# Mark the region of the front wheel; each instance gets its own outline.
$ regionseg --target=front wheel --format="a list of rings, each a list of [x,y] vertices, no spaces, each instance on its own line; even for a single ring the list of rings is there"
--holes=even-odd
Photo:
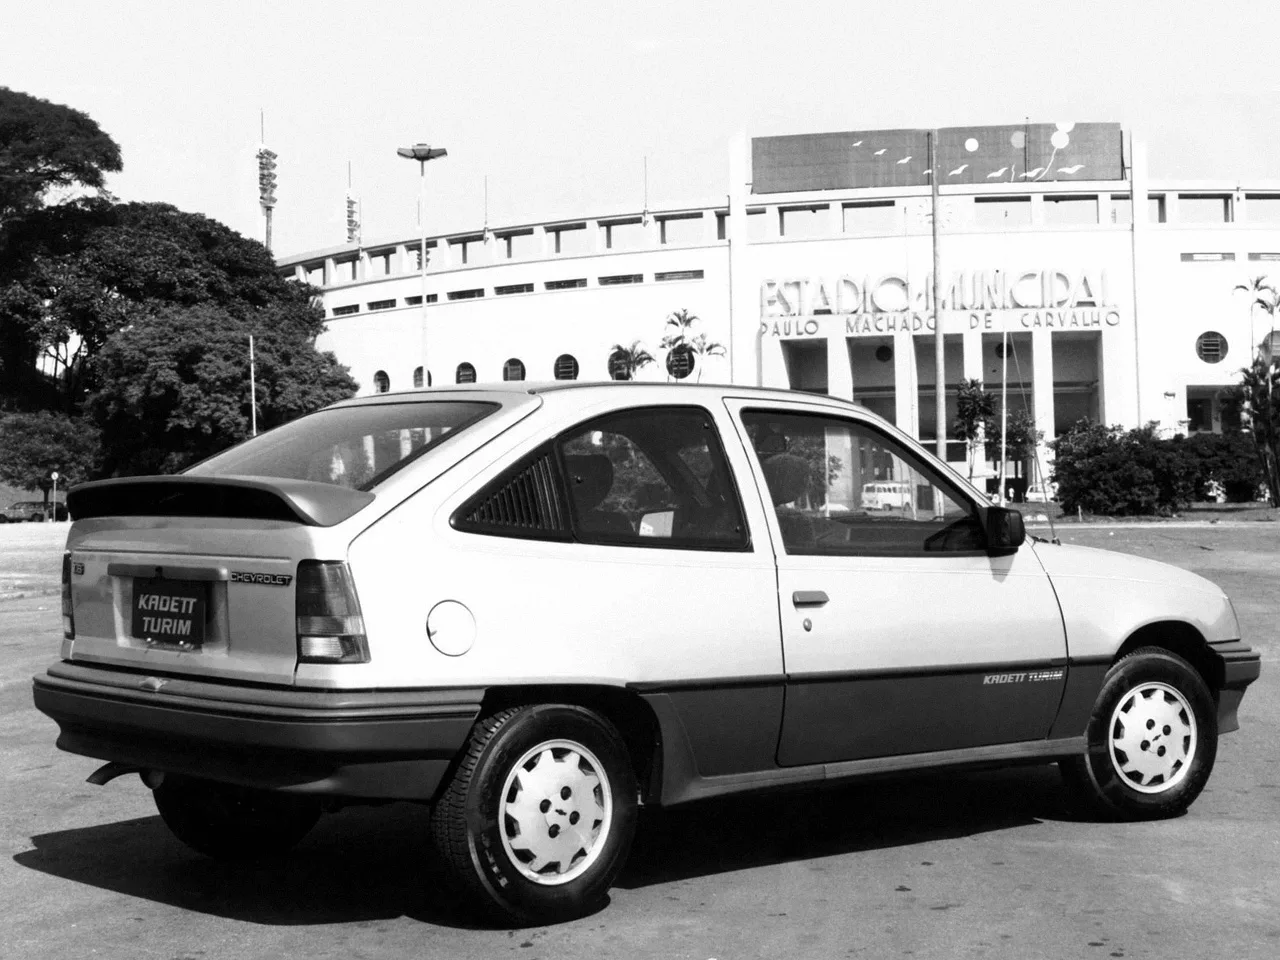
[[[1211,694],[1199,673],[1184,660],[1163,648],[1142,647],[1118,661],[1106,676],[1087,729],[1087,753],[1059,764],[1072,797],[1087,810],[1113,819],[1136,820],[1170,817],[1184,812],[1204,788],[1215,762],[1218,735],[1216,710]]]
[[[197,852],[219,860],[249,860],[283,853],[302,839],[316,823],[320,814],[320,804],[313,798],[254,789],[168,774],[153,792],[154,801],[163,820],[176,837]]]
[[[571,705],[532,705],[504,710],[478,722],[451,783],[432,809],[432,837],[447,867],[477,903],[507,923],[539,923],[563,920],[587,914],[602,901],[626,859],[637,821],[637,788],[627,749],[614,726],[594,712]]]

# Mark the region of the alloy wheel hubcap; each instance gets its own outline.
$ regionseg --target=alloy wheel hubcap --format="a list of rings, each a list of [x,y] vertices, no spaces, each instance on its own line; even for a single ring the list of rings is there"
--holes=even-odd
[[[612,795],[601,763],[590,750],[572,740],[551,740],[535,746],[523,755],[505,779],[499,811],[503,846],[512,863],[526,879],[541,885],[556,885],[569,882],[586,871],[597,860],[609,831],[612,814]]]
[[[1197,745],[1197,726],[1192,708],[1182,693],[1167,684],[1154,682],[1139,685],[1125,694],[1112,713],[1109,737],[1109,751],[1113,767],[1128,787],[1142,793],[1155,794],[1168,790],[1185,778]]]

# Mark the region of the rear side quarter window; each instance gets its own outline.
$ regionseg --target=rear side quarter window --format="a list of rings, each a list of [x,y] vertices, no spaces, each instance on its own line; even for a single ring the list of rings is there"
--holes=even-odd
[[[456,530],[494,535],[627,546],[736,551],[751,548],[739,496],[710,413],[700,407],[664,407],[622,410],[577,425],[514,466],[465,503],[452,519]]]

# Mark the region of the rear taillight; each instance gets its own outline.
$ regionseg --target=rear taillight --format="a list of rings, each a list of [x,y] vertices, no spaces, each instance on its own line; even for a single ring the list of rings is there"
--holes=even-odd
[[[61,596],[62,616],[65,639],[73,640],[75,636],[74,620],[71,591],[71,555],[68,550],[63,557],[61,575]]]
[[[370,660],[361,610],[349,569],[345,562],[305,560],[299,564],[296,585],[296,611],[298,663],[364,663]]]

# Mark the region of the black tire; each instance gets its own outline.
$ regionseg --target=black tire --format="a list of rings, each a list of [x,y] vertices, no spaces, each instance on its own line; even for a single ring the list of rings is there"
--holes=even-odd
[[[1071,798],[1081,811],[1108,819],[1143,820],[1171,817],[1183,813],[1204,788],[1215,762],[1218,734],[1216,709],[1211,693],[1199,673],[1183,659],[1163,648],[1143,647],[1115,662],[1105,678],[1087,728],[1087,753],[1059,764]]]
[[[168,774],[153,792],[154,801],[163,820],[176,837],[197,852],[218,860],[250,860],[281,854],[296,845],[314,826],[320,815],[320,803],[313,798],[254,789]]]
[[[585,915],[602,903],[628,854],[637,820],[637,788],[628,752],[616,729],[605,718],[579,706],[545,704],[507,709],[479,721],[449,785],[432,808],[431,835],[445,865],[475,905],[502,923],[522,925],[561,921]]]

